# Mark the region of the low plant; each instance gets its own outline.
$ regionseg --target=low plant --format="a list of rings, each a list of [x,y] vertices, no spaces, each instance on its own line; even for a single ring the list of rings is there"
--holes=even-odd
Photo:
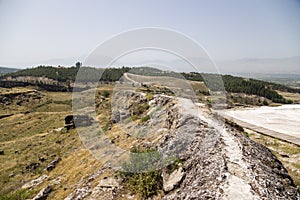
[[[150,115],[147,115],[141,118],[141,123],[148,121],[150,119]]]
[[[34,190],[22,189],[18,190],[17,190],[7,194],[1,195],[0,196],[0,200],[23,200],[31,198],[35,192]]]
[[[130,162],[126,163],[123,163],[121,175],[123,176],[126,184],[129,189],[135,193],[141,198],[144,199],[152,196],[156,194],[162,187],[161,170],[157,170],[157,166],[159,165],[160,157],[159,153],[154,149],[148,149],[142,150],[139,148],[132,148],[130,156]]]

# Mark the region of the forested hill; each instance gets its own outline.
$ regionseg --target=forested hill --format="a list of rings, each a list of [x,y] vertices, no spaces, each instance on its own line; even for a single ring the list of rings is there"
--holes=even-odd
[[[2,77],[4,78],[9,77],[16,78],[14,77],[26,76],[41,77],[45,77],[62,82],[71,81],[75,81],[78,72],[80,67],[67,67],[69,68],[63,67],[41,66],[39,66],[35,68],[30,68],[12,73],[7,74]],[[99,81],[99,77],[101,77],[100,81],[117,81],[121,78],[124,73],[129,71],[131,69],[126,67],[120,68],[111,68],[104,70],[105,69],[100,69],[89,67],[81,67],[81,70],[85,73],[81,73],[77,80],[84,82],[95,81]]]
[[[9,76],[14,78],[15,77],[24,76],[45,77],[62,82],[71,81],[75,81],[79,69],[85,71],[76,79],[83,82],[99,81],[99,77],[101,77],[100,81],[106,81],[110,82],[117,81],[121,78],[123,74],[127,72],[146,75],[157,76],[170,76],[180,78],[184,78],[188,80],[199,81],[204,81],[203,77],[204,75],[209,82],[208,86],[211,91],[219,91],[224,86],[218,81],[214,81],[218,75],[214,74],[205,74],[193,72],[187,73],[181,72],[183,73],[168,72],[148,67],[138,68],[130,68],[128,67],[116,68],[98,69],[90,67],[71,67],[67,68],[63,67],[39,66],[39,67],[22,70],[12,73],[7,74],[3,76],[5,78]],[[289,103],[281,96],[275,90],[285,91],[295,93],[300,93],[300,89],[296,89],[285,86],[279,84],[262,81],[260,80],[250,79],[228,75],[222,75],[222,77],[225,89],[228,92],[252,94],[265,97],[279,103]]]

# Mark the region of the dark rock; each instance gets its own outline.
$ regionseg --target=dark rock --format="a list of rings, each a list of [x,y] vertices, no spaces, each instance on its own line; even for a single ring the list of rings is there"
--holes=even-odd
[[[290,156],[286,154],[280,154],[281,157],[285,158],[289,158]]]
[[[56,166],[61,160],[60,156],[59,158],[58,158],[54,160],[47,166],[46,170],[49,171],[53,170]]]
[[[120,112],[117,110],[113,112],[111,118],[112,122],[114,123],[118,123],[120,120]]]
[[[33,199],[34,200],[46,200],[48,196],[51,192],[53,188],[52,188],[51,184],[50,186],[48,186],[40,191]]]
[[[43,162],[47,160],[43,157],[41,157],[40,156],[39,161]]]
[[[40,166],[40,163],[31,163],[26,166],[26,170],[28,170],[32,171],[36,169]]]
[[[4,151],[2,150],[0,150],[0,155],[4,155]]]
[[[64,127],[68,129],[68,130],[72,128],[79,127],[90,126],[92,123],[92,118],[88,117],[90,116],[84,115],[69,115],[65,117],[65,125]]]

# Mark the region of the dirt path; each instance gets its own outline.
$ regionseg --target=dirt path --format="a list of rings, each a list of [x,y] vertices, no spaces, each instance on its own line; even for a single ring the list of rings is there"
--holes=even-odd
[[[137,84],[138,84],[140,83],[132,79],[128,76],[128,73],[124,73],[124,75],[123,75],[125,79],[126,79],[131,82]]]
[[[207,123],[220,133],[220,135],[224,142],[224,151],[225,155],[228,160],[229,173],[227,173],[227,179],[224,187],[224,199],[233,200],[239,200],[241,199],[246,200],[259,199],[252,190],[250,184],[247,180],[251,179],[246,175],[252,173],[246,169],[249,168],[243,159],[243,153],[240,144],[236,141],[234,136],[225,128],[224,124],[218,120],[214,119],[203,111],[203,109],[198,108],[190,99],[178,98],[182,112],[185,112],[193,116],[197,117],[201,120]]]

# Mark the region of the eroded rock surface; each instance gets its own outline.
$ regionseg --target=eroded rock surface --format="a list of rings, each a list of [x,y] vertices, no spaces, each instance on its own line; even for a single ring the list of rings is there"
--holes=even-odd
[[[272,154],[270,150],[263,146],[254,142],[226,123],[216,116],[207,108],[201,108],[188,99],[171,97],[163,95],[157,95],[154,99],[149,102],[150,107],[147,113],[151,114],[151,118],[142,124],[138,124],[135,126],[125,124],[124,127],[129,130],[133,129],[146,133],[147,127],[151,127],[153,131],[156,129],[154,142],[146,143],[142,143],[142,146],[156,147],[164,159],[175,158],[181,161],[181,165],[176,169],[169,173],[162,172],[163,184],[163,191],[161,195],[152,197],[154,199],[163,199],[167,200],[180,199],[298,199],[300,198],[299,192],[288,173],[279,160]],[[123,185],[111,177],[99,181],[96,187],[93,188],[86,184],[79,187],[73,192],[72,197],[66,199],[117,199],[121,196],[118,194]],[[132,98],[140,103],[144,103],[145,99],[143,95],[135,95],[131,93],[124,93],[124,96]],[[121,120],[120,113],[130,110],[130,105],[126,105],[121,112],[117,108],[114,111],[117,117],[112,117],[117,122]],[[126,198],[127,196],[134,199],[130,194],[121,194]],[[130,132],[129,137],[134,137],[133,132]]]

